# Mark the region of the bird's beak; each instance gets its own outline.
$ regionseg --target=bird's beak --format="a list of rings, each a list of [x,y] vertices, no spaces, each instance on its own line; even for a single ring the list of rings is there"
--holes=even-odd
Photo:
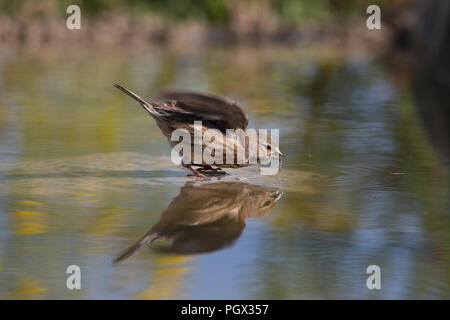
[[[271,196],[276,203],[281,197],[282,197],[283,193],[281,190],[278,190],[274,192],[271,195]]]
[[[133,92],[127,89],[122,86],[117,84],[113,84],[113,86],[124,92],[126,94],[140,103],[144,109],[150,113],[152,113],[152,110],[150,106],[148,106],[152,104],[143,99]]]
[[[273,153],[272,153],[270,158],[273,159],[281,160],[284,159],[284,155],[278,150],[277,150]]]

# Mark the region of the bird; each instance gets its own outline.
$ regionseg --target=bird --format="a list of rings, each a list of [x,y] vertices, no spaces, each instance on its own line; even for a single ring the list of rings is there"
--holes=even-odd
[[[245,134],[248,129],[248,118],[246,114],[238,103],[230,99],[213,94],[190,91],[164,91],[157,94],[154,98],[166,102],[149,102],[128,89],[118,84],[114,84],[114,86],[135,100],[152,116],[163,135],[167,137],[171,146],[175,147],[179,142],[171,139],[172,133],[178,129],[185,129],[194,138],[195,122],[200,120],[202,125],[201,130],[202,134],[208,135],[209,129],[215,129],[219,134],[213,138],[209,136],[207,141],[212,141],[214,146],[223,150],[223,161],[214,162],[213,166],[203,160],[198,161],[192,153],[186,162],[186,155],[183,156],[182,166],[192,171],[193,175],[199,178],[207,178],[213,176],[227,174],[220,168],[237,168],[247,166],[254,163],[261,163],[262,158],[260,152],[249,148],[248,136],[244,136],[247,143],[232,142],[227,134],[227,129],[240,130]],[[283,158],[283,154],[279,150],[277,145],[265,132],[257,131],[256,135],[258,148],[266,151],[266,159]],[[237,150],[241,146],[244,155],[242,161],[238,157]],[[206,135],[202,140],[202,152],[207,148]],[[195,139],[190,139],[191,151],[195,150]],[[233,158],[226,159],[227,152],[233,152]],[[251,157],[256,158],[254,162],[250,161]],[[215,156],[215,150],[210,154]]]
[[[272,187],[264,187],[241,181],[223,181],[211,183],[196,184],[192,181],[188,181],[180,189],[179,195],[174,198],[166,209],[161,215],[159,222],[152,226],[148,232],[135,243],[114,259],[113,263],[116,264],[129,258],[143,248],[152,245],[153,250],[161,253],[184,254],[190,254],[210,252],[232,245],[239,237],[245,227],[245,220],[252,217],[264,217],[271,211],[283,194],[280,189]],[[162,244],[156,245],[158,239],[165,239]]]

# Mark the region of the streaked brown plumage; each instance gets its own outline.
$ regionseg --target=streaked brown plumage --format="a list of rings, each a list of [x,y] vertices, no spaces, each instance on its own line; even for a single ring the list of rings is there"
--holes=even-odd
[[[177,129],[186,129],[190,134],[192,138],[194,134],[194,121],[202,121],[202,128],[204,135],[207,129],[216,129],[220,131],[221,135],[219,140],[212,140],[223,149],[223,160],[221,164],[214,164],[214,166],[221,168],[236,168],[249,165],[249,143],[245,144],[245,159],[244,163],[238,163],[237,158],[236,146],[234,146],[234,159],[233,163],[227,163],[226,158],[226,149],[230,147],[231,143],[227,143],[226,129],[241,129],[246,131],[248,123],[247,115],[237,103],[228,99],[213,95],[191,92],[161,92],[156,98],[168,101],[164,103],[148,102],[129,90],[115,83],[114,86],[139,102],[142,106],[155,120],[162,133],[167,137],[172,148],[179,142],[170,140],[173,131]],[[192,152],[191,159],[193,159],[190,163],[183,162],[182,165],[188,168],[198,177],[204,177],[221,170],[204,163],[194,163],[194,159],[193,153],[194,147],[194,139],[191,139],[192,143]],[[270,136],[265,137],[267,141],[263,147],[266,151],[269,158],[274,154],[282,155],[277,146],[273,145]],[[259,137],[260,133],[258,133],[258,144],[261,145]],[[199,169],[192,168],[193,166],[200,167]],[[202,150],[207,147],[204,143]]]
[[[114,262],[119,262],[128,258],[142,248],[161,238],[169,240],[171,244],[164,246],[155,246],[154,250],[169,253],[190,253],[211,252],[230,245],[239,237],[245,226],[245,219],[252,217],[259,217],[267,215],[281,197],[282,192],[274,188],[267,188],[237,181],[224,181],[220,182],[196,185],[192,182],[186,183],[180,190],[180,194],[172,200],[168,207],[162,214],[159,222],[154,225],[142,238],[129,248],[124,251]]]

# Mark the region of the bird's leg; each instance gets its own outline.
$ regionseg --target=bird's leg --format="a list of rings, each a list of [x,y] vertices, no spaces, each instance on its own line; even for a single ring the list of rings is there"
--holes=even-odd
[[[197,171],[208,176],[215,177],[223,176],[228,174],[220,168],[219,167],[215,168],[210,165],[202,164],[200,165],[196,165],[200,167],[200,168],[197,169]]]
[[[210,165],[198,165],[202,167],[197,170],[199,171],[222,171],[222,169],[220,168],[214,168]]]
[[[204,175],[194,168],[192,166],[188,165],[189,166],[185,166],[190,170],[191,170],[196,177],[202,178],[206,178],[208,177]]]

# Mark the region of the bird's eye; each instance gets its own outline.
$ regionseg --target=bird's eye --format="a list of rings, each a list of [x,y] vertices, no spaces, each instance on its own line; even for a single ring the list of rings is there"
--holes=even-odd
[[[271,146],[268,145],[267,148],[267,150],[271,150]]]

